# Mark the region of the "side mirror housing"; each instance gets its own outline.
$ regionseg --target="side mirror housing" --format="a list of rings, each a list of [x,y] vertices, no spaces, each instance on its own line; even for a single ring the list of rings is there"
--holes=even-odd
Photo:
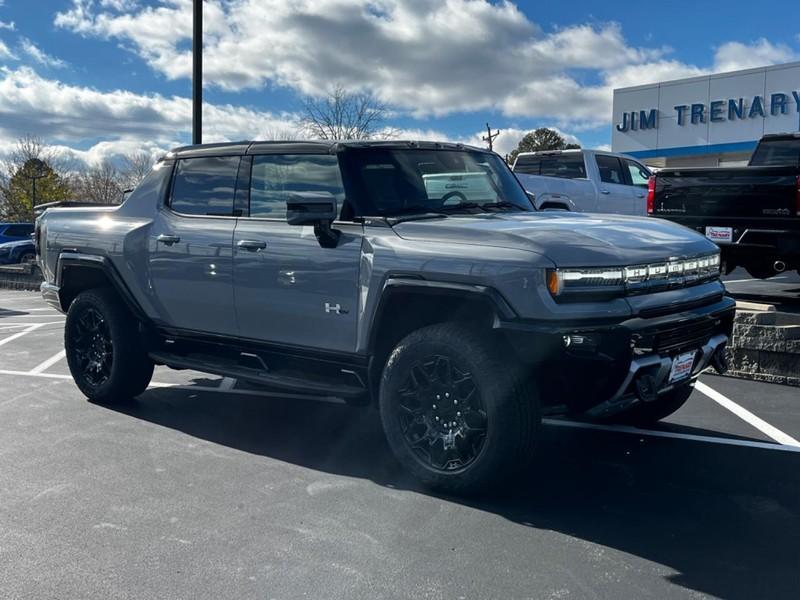
[[[318,225],[326,222],[328,226],[338,217],[336,198],[329,192],[310,192],[295,192],[290,194],[287,200],[287,211],[286,218],[289,225]]]
[[[287,200],[287,213],[286,218],[289,225],[313,225],[315,234],[319,243],[322,247],[331,248],[336,247],[340,236],[340,232],[331,228],[331,224],[338,216],[338,209],[336,199],[330,192],[296,192],[290,194]]]

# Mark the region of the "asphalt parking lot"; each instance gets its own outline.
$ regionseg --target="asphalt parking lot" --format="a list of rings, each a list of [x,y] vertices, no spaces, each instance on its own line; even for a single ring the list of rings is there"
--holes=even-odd
[[[130,406],[108,408],[87,402],[72,383],[62,352],[63,316],[46,307],[36,293],[0,291],[0,596],[7,598],[672,598],[797,598],[800,581],[800,393],[794,388],[704,375],[688,404],[656,429],[649,431],[548,420],[536,461],[525,478],[490,497],[468,500],[434,496],[409,481],[390,456],[372,412],[339,404],[264,393],[230,379],[158,368],[151,388]]]

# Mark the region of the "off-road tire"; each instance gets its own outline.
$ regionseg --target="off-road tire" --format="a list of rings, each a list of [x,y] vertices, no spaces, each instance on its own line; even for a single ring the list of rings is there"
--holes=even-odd
[[[686,384],[669,391],[659,396],[654,402],[640,402],[630,409],[611,418],[615,423],[640,427],[650,426],[674,413],[684,405],[694,390],[694,385]]]
[[[82,292],[72,302],[67,313],[65,332],[65,344],[66,356],[70,371],[78,387],[91,401],[102,404],[122,403],[139,395],[148,387],[155,365],[148,357],[141,343],[137,322],[113,290],[108,288],[98,288]],[[101,322],[92,338],[96,340],[89,351],[85,351],[87,323],[96,321],[99,315]],[[108,357],[103,361],[86,359],[88,352],[95,352],[93,359],[99,354]],[[102,367],[87,367],[90,362],[95,365],[102,363]],[[99,346],[105,350],[96,351]]]
[[[484,491],[497,484],[512,481],[514,475],[530,463],[541,422],[538,394],[509,359],[510,351],[492,339],[491,334],[457,323],[444,323],[426,327],[413,332],[400,341],[390,355],[382,375],[379,397],[380,415],[386,437],[393,452],[401,464],[425,486],[448,494],[463,495]],[[430,357],[446,357],[451,365],[457,365],[459,374],[470,373],[470,380],[485,415],[485,433],[477,451],[470,447],[473,457],[470,462],[449,461],[446,468],[437,468],[420,456],[420,450],[413,450],[403,427],[410,417],[400,406],[407,396],[412,369],[418,369],[420,364],[430,365]],[[423,429],[434,423],[434,417],[428,415],[421,418],[425,425],[415,422],[414,426]],[[455,428],[459,431],[475,432],[475,428]],[[473,401],[466,399],[461,404],[466,406]],[[464,466],[453,467],[453,463],[460,463]],[[454,396],[463,394],[459,390]],[[450,407],[452,419],[454,409]],[[462,437],[462,442],[470,438]]]

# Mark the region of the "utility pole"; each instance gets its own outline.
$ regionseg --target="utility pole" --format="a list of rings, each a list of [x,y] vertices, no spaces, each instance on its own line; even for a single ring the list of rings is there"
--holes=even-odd
[[[482,140],[487,143],[490,151],[493,151],[493,143],[495,138],[500,135],[500,130],[496,130],[493,134],[487,121],[486,125],[487,131],[487,136],[482,137]]]
[[[193,96],[192,141],[193,144],[202,144],[202,86],[203,82],[202,69],[203,31],[202,19],[203,17],[203,0],[193,0],[193,38],[192,42],[193,62],[193,72],[192,76]]]

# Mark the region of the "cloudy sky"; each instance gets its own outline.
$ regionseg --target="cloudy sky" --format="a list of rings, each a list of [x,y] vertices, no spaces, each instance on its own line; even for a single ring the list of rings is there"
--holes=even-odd
[[[295,130],[302,97],[323,95],[337,84],[351,90],[371,91],[391,108],[391,124],[408,137],[479,142],[485,122],[502,130],[497,149],[506,153],[526,130],[549,125],[591,147],[610,144],[612,89],[701,74],[800,60],[800,28],[795,19],[781,19],[774,10],[753,10],[753,4],[735,0],[724,3],[672,1],[648,10],[647,3],[589,0],[512,2],[476,0],[209,0],[205,1],[205,141],[268,138]],[[0,0],[0,154],[20,135],[33,134],[73,151],[87,162],[138,150],[156,151],[189,142],[191,123],[191,0]]]

